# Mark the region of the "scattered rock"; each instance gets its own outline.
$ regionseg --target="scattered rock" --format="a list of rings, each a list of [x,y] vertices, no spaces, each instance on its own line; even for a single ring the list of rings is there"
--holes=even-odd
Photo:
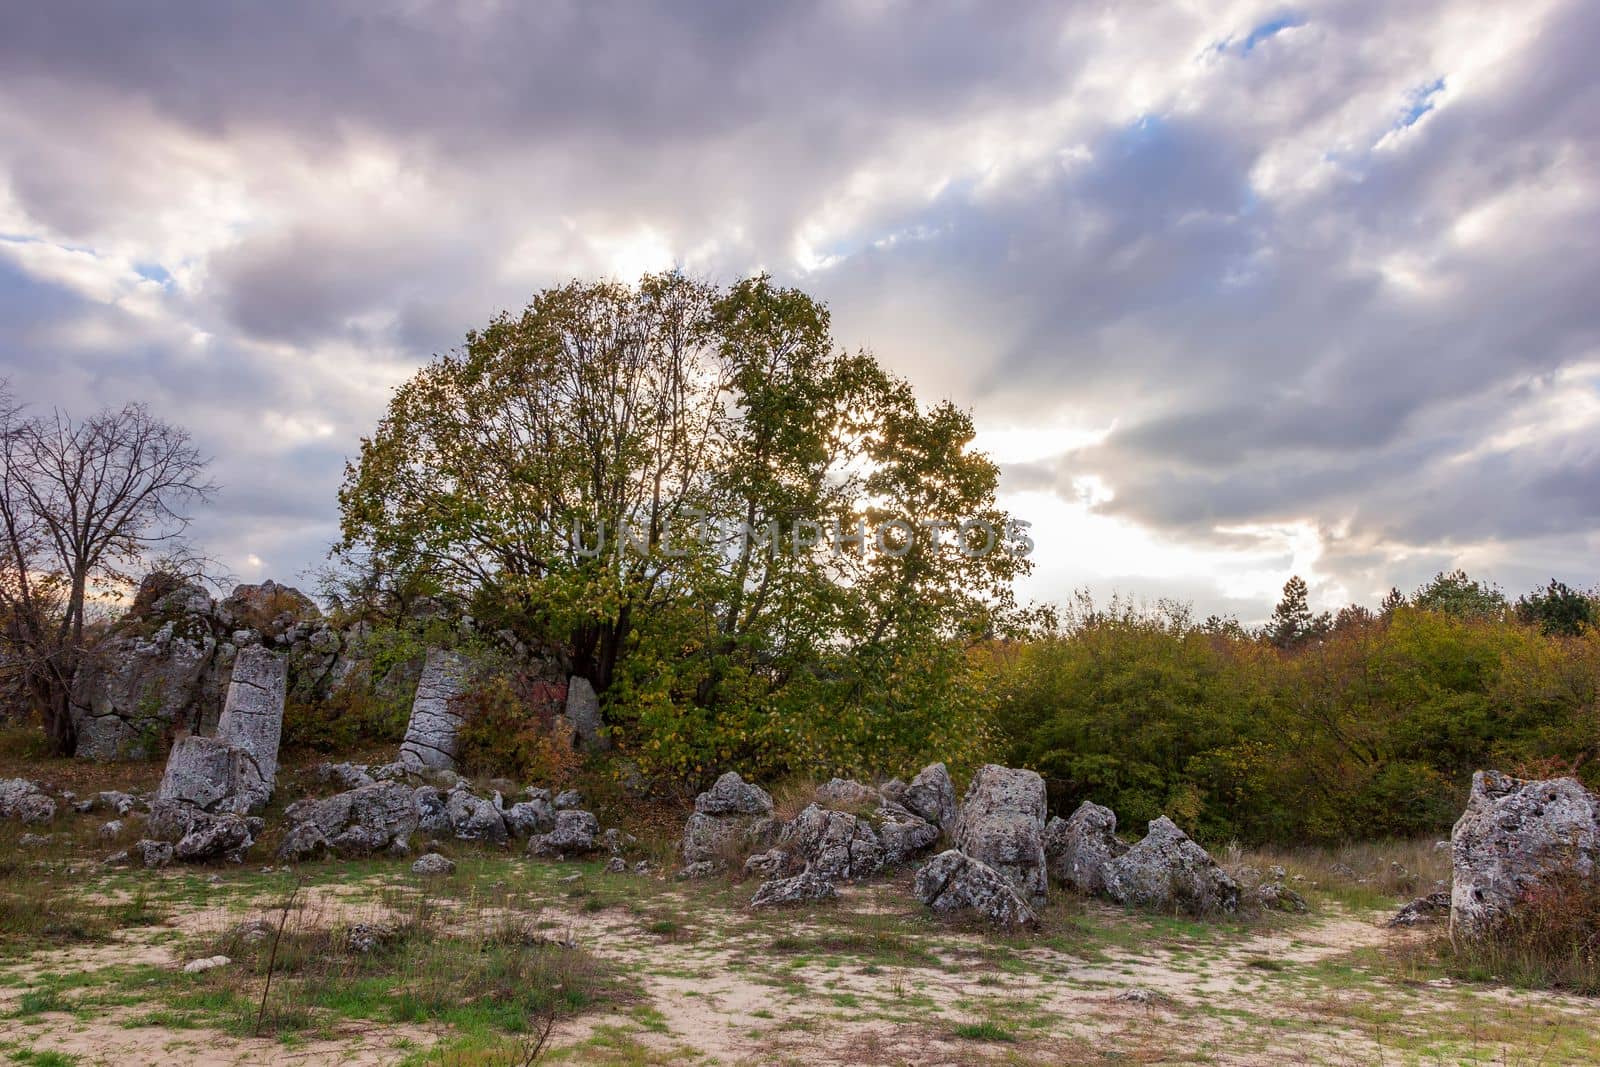
[[[1167,911],[1178,910],[1198,915],[1238,910],[1239,890],[1233,879],[1198,845],[1163,815],[1149,823],[1147,836],[1121,856],[1106,862],[1103,867],[1107,895],[1124,905]]]
[[[1110,809],[1090,802],[1084,802],[1066,819],[1052,818],[1044,830],[1044,844],[1049,874],[1062,884],[1079,893],[1097,895],[1106,891],[1104,865],[1126,853],[1129,847],[1116,836],[1116,816]]]
[[[465,789],[458,788],[447,794],[445,808],[454,835],[458,840],[497,843],[505,841],[508,835],[506,825],[501,813],[491,801],[473,795]]]
[[[604,867],[604,873],[611,874],[619,874],[626,873],[628,869],[626,861],[619,855],[612,855]]]
[[[346,930],[345,945],[347,951],[360,955],[368,955],[394,940],[398,932],[389,925],[378,923],[358,922],[353,924]]]
[[[98,836],[101,841],[109,841],[114,839],[122,833],[124,827],[122,821],[118,820],[111,820],[101,825],[98,831]]]
[[[966,912],[976,913],[992,925],[1001,928],[1031,926],[1037,923],[1037,916],[1009,879],[988,865],[952,848],[941,853],[916,872],[914,887],[917,898],[936,912],[948,914]]]
[[[50,821],[56,815],[56,802],[37,785],[25,779],[16,778],[0,780],[0,817],[17,819],[25,825],[37,825]]]
[[[1041,902],[1048,893],[1048,881],[1043,841],[1046,807],[1044,780],[1034,771],[990,765],[983,766],[974,777],[963,804],[954,839],[959,850],[1006,876],[1025,898]]]
[[[556,795],[553,802],[553,807],[557,811],[582,809],[584,805],[584,798],[578,790],[565,790]]]
[[[836,777],[818,787],[815,793],[816,802],[825,808],[847,811],[857,811],[875,808],[882,802],[877,790],[858,781]]]
[[[1523,780],[1490,770],[1474,773],[1468,805],[1452,831],[1451,932],[1473,937],[1487,932],[1539,891],[1570,881],[1592,881],[1600,867],[1600,798],[1588,792],[1576,779]]]
[[[736,772],[727,772],[719,778],[712,788],[696,797],[695,811],[687,820],[680,849],[687,865],[683,877],[694,877],[724,869],[733,854],[758,850],[770,844],[777,828],[772,817],[772,798],[758,786],[744,782]]]
[[[173,843],[150,839],[142,839],[134,844],[130,851],[138,856],[142,866],[148,869],[159,869],[169,866],[174,859],[175,851]]]
[[[187,974],[194,974],[201,973],[221,967],[228,966],[232,962],[229,957],[221,955],[192,960],[183,966],[182,971]]]
[[[767,881],[760,886],[750,902],[750,906],[755,909],[778,906],[791,906],[836,898],[837,892],[833,882],[808,869],[791,877]]]
[[[597,849],[596,837],[599,833],[599,822],[592,813],[585,811],[563,810],[556,813],[555,827],[550,833],[536,836],[529,840],[528,854],[539,856],[563,858],[567,856],[589,854]]]
[[[1393,927],[1410,927],[1435,923],[1448,916],[1451,909],[1451,894],[1447,891],[1440,891],[1416,898],[1399,909],[1386,925]]]
[[[411,869],[414,874],[433,876],[453,874],[456,868],[455,863],[446,857],[436,852],[430,852],[417,859],[412,865]]]
[[[555,812],[548,799],[536,799],[517,802],[500,813],[511,836],[521,839],[552,830],[555,823]]]
[[[1294,913],[1305,913],[1308,909],[1307,903],[1301,895],[1280,881],[1274,881],[1261,883],[1251,892],[1256,905],[1263,909]]]
[[[299,861],[326,850],[349,856],[365,855],[383,850],[402,851],[408,849],[410,835],[419,828],[419,796],[427,789],[437,801],[439,795],[428,787],[412,788],[399,781],[388,780],[325,798],[301,800],[289,806],[284,815],[292,827],[276,854],[280,860]],[[444,813],[444,804],[439,802],[437,812]]]
[[[932,847],[939,839],[940,831],[937,826],[891,801],[886,801],[876,814],[878,821],[877,834],[883,849],[883,861],[885,866],[899,865]]]
[[[955,788],[944,762],[929,765],[918,773],[904,790],[900,801],[907,810],[947,832],[953,832],[958,814]]]
[[[366,766],[346,762],[334,763],[324,762],[314,767],[310,773],[313,780],[319,784],[333,786],[343,791],[359,788],[363,786],[375,784],[376,780],[369,774]]]
[[[19,847],[28,848],[38,848],[49,844],[55,839],[53,834],[39,834],[25,831],[17,840]]]

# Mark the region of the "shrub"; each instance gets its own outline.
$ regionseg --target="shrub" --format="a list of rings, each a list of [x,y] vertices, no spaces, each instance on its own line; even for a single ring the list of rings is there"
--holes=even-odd
[[[583,762],[573,746],[570,727],[560,715],[565,700],[565,686],[538,679],[524,672],[496,672],[477,676],[456,700],[464,720],[459,736],[461,764],[469,773],[510,777],[522,782],[564,784],[570,781]]]
[[[1600,881],[1574,876],[1531,890],[1511,913],[1485,936],[1473,940],[1458,936],[1437,944],[1452,974],[1466,979],[1503,981],[1519,987],[1563,989],[1587,995],[1600,995]]]

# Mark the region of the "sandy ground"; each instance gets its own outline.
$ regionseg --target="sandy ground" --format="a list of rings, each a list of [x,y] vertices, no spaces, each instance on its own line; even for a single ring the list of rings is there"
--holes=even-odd
[[[753,923],[748,915],[695,911],[696,936],[677,941],[648,936],[642,916],[616,909],[589,914],[560,900],[532,905],[532,916],[558,935],[622,966],[636,992],[626,1009],[563,1021],[553,1038],[557,1055],[572,1062],[668,1062],[742,1064],[1184,1063],[1265,1064],[1542,1063],[1585,1062],[1537,1052],[1539,1026],[1584,1025],[1598,1017],[1594,1003],[1562,996],[1398,983],[1348,962],[1416,934],[1387,930],[1372,916],[1338,912],[1305,918],[1286,928],[1193,943],[1165,936],[1150,944],[1100,944],[1083,953],[1039,944],[999,950],[975,934],[939,929],[924,940],[937,961],[901,966],[861,956],[770,952],[776,930],[793,937],[817,930],[802,912]],[[179,908],[164,926],[126,931],[113,943],[42,952],[5,966],[13,982],[1,990],[0,1046],[70,1054],[83,1064],[134,1065],[339,1063],[380,1065],[432,1047],[448,1035],[435,1027],[354,1024],[291,1046],[204,1030],[129,1026],[133,1009],[86,1020],[63,1012],[14,1017],[16,1002],[32,978],[136,962],[180,968],[206,939],[247,917],[270,917],[269,900]],[[308,925],[392,918],[370,885],[308,887],[301,895],[292,922]],[[894,885],[847,890],[843,907],[891,913],[904,910]],[[1002,1034],[962,1035],[960,1027],[994,1021]],[[1501,1024],[1478,1040],[1467,1030],[1491,1015]],[[1089,910],[1089,921],[1125,922],[1114,909]],[[630,1058],[608,1051],[607,1035],[623,1035]],[[675,905],[694,908],[693,889],[671,890]],[[493,914],[476,908],[474,922]]]

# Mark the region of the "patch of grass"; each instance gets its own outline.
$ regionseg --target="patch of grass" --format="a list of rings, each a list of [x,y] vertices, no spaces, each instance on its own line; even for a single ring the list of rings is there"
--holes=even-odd
[[[960,1039],[994,1042],[1013,1042],[1017,1039],[1015,1034],[1001,1025],[992,1021],[980,1021],[953,1025],[951,1029],[952,1035]]]

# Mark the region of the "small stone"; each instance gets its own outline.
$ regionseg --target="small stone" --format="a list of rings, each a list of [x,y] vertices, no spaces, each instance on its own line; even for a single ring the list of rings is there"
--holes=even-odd
[[[197,974],[228,965],[232,962],[228,956],[216,955],[210,957],[195,959],[185,964],[182,969],[185,974]]]
[[[762,884],[749,904],[754,909],[777,906],[790,906],[832,899],[837,896],[837,890],[831,881],[807,869],[792,877],[768,881]]]
[[[98,837],[103,841],[108,841],[114,839],[122,833],[124,827],[122,821],[118,820],[110,820],[102,825],[98,831]]]
[[[627,862],[619,855],[614,855],[609,859],[604,868],[604,872],[610,874],[619,874],[626,873],[627,869]]]
[[[440,876],[453,874],[457,866],[452,860],[436,852],[430,852],[417,859],[412,865],[411,869],[415,874],[431,876]]]
[[[566,790],[557,794],[554,799],[553,806],[558,811],[581,809],[584,805],[584,800],[581,792],[574,790]]]

